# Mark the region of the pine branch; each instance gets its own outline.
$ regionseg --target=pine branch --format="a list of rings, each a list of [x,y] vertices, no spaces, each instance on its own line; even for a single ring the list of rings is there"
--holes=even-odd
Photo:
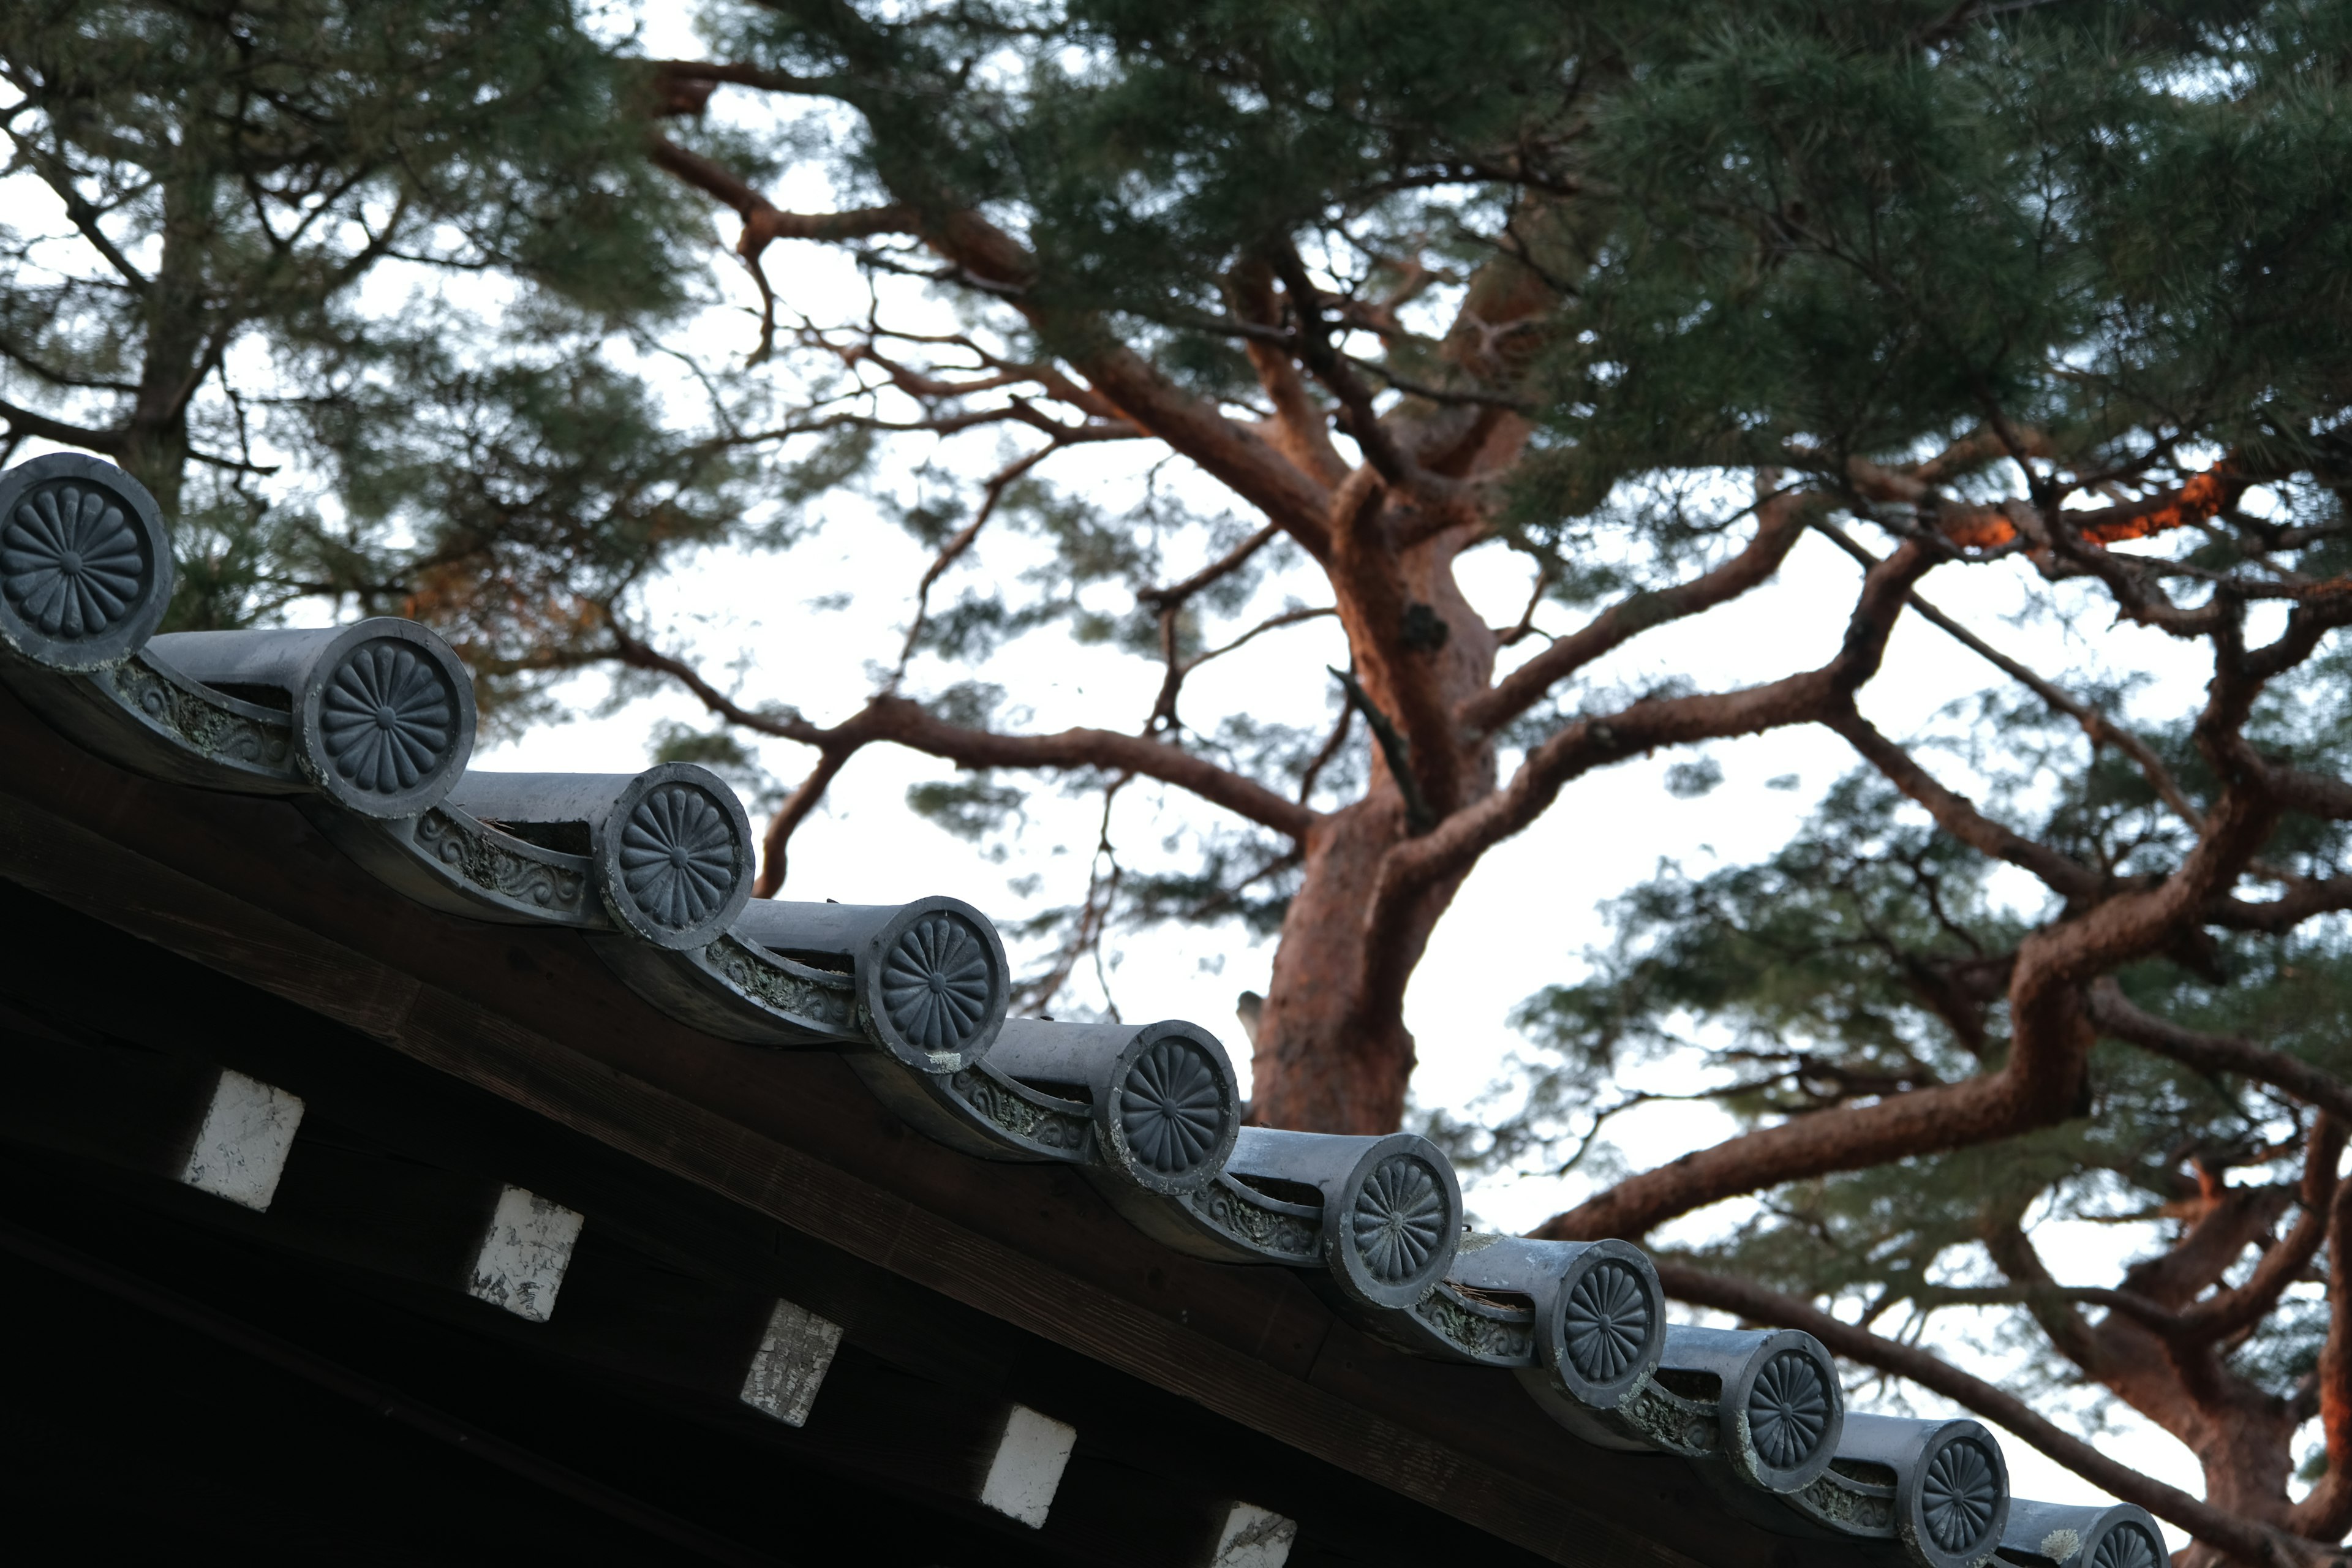
[[[984,482],[982,503],[970,521],[944,543],[919,582],[916,596],[916,610],[904,638],[898,660],[885,689],[895,692],[902,682],[927,624],[930,593],[941,576],[968,552],[989,521],[992,518],[1009,487],[1058,450],[1063,443],[1056,441],[1012,461]]]
[[[2209,1075],[2236,1075],[2277,1088],[2347,1124],[2352,1124],[2352,1084],[2299,1058],[2257,1046],[2244,1038],[2190,1030],[2139,1008],[2128,999],[2114,978],[2103,978],[2088,990],[2086,1012],[2092,1023],[2113,1037]]]
[[[1282,531],[1278,525],[1270,522],[1252,534],[1226,554],[1189,577],[1164,587],[1147,588],[1137,593],[1138,600],[1161,610],[1180,606],[1209,586],[1237,571]]]
[[[2352,1183],[2337,1182],[2327,1215],[2327,1243],[2330,1263],[2327,1300],[2329,1326],[2315,1377],[2326,1463],[2326,1473],[2288,1518],[2290,1528],[2317,1539],[2341,1541],[2352,1525]]]
[[[2252,1562],[2274,1563],[2274,1550],[2285,1550],[2288,1563],[2306,1563],[2321,1556],[2316,1543],[2293,1539],[2233,1515],[2114,1460],[2092,1444],[2058,1427],[2016,1394],[1962,1371],[1926,1350],[1897,1342],[1837,1319],[1805,1300],[1747,1281],[1711,1274],[1665,1257],[1654,1259],[1667,1294],[1685,1302],[1811,1333],[1834,1353],[1906,1379],[2000,1425],[2060,1464],[2122,1500],[2137,1504],[2222,1551]]]
[[[1415,834],[1426,834],[1436,825],[1436,819],[1426,802],[1412,767],[1409,744],[1393,723],[1369,697],[1353,673],[1328,666],[1328,672],[1339,681],[1352,708],[1361,713],[1374,735],[1403,800],[1408,827]]]
[[[2026,667],[1999,651],[1914,592],[1906,597],[1910,609],[2032,690],[2050,707],[2073,718],[2095,744],[2113,744],[2137,766],[2160,798],[2191,829],[2202,830],[2202,816],[2147,742]],[[1816,521],[1815,529],[1870,570],[1878,560],[1842,530],[1824,521]],[[2347,790],[2347,815],[2352,815],[2352,790]]]
[[[2105,882],[2100,875],[2058,851],[2019,834],[1979,812],[1970,802],[1942,784],[1847,703],[1823,713],[1823,725],[1848,741],[1856,752],[1891,783],[1929,812],[1942,830],[1980,852],[2026,869],[2060,894],[2076,897],[2095,896]]]
[[[787,876],[789,838],[822,801],[832,783],[860,747],[853,742],[821,749],[815,766],[775,811],[763,835],[761,862],[753,889],[753,897],[772,898],[782,889]]]
[[[887,740],[969,768],[1100,768],[1142,774],[1184,789],[1249,821],[1295,837],[1304,837],[1319,815],[1204,758],[1143,736],[1076,727],[1049,735],[1011,735],[955,725],[907,699],[879,694],[848,720],[830,728],[815,725],[795,712],[768,712],[743,708],[681,659],[655,650],[614,622],[607,627],[614,643],[609,658],[627,666],[671,677],[727,723],[830,752]]]
[[[1332,443],[1326,412],[1312,397],[1286,343],[1244,333],[1242,345],[1274,409],[1281,447],[1292,462],[1328,486],[1336,486],[1347,478],[1348,466]],[[1227,279],[1227,291],[1236,315],[1249,324],[1277,332],[1280,314],[1273,289],[1273,268],[1260,258],[1244,261]]]
[[[1566,784],[1593,769],[1662,747],[1749,733],[1822,720],[1876,671],[1896,614],[1911,582],[1933,564],[1926,552],[1906,545],[1867,581],[1851,616],[1845,646],[1830,662],[1815,669],[1755,687],[1687,697],[1647,699],[1609,716],[1580,719],[1532,749],[1507,786],[1447,817],[1438,831],[1390,853],[1375,900],[1393,907],[1445,878],[1465,873],[1485,851],[1525,828],[1549,807]]]
[[[5,420],[12,431],[119,458],[127,447],[128,437],[123,431],[99,430],[75,425],[0,400],[0,420]]]
[[[1830,1116],[1801,1118],[1758,1129],[1635,1176],[1547,1223],[1538,1233],[1562,1239],[1642,1236],[1665,1220],[1716,1202],[1795,1180],[1985,1142],[2058,1121],[2074,1112],[2090,1036],[2084,1012],[2084,987],[2124,963],[2158,950],[2191,923],[2217,892],[2236,881],[2275,820],[2260,781],[2239,779],[2226,785],[2207,816],[2207,832],[2178,869],[2155,886],[2132,888],[2030,935],[2021,943],[2009,984],[2011,1047],[2001,1068],[1982,1077],[1902,1094]],[[1445,836],[1466,811],[1425,839],[1391,852],[1393,862]]]
[[[1664,589],[1637,594],[1606,609],[1580,630],[1556,638],[1545,650],[1457,709],[1456,721],[1474,733],[1490,734],[1533,706],[1558,683],[1643,633],[1726,604],[1769,579],[1777,572],[1821,501],[1819,498],[1792,493],[1772,498],[1758,507],[1759,525],[1755,538],[1734,558],[1692,580]]]
[[[649,156],[653,163],[736,209],[743,223],[736,251],[753,279],[762,301],[761,341],[752,363],[763,361],[772,350],[774,332],[774,295],[761,262],[765,249],[774,239],[790,238],[834,242],[887,233],[914,233],[917,220],[911,209],[897,205],[842,213],[811,215],[783,212],[724,165],[681,147],[665,136],[649,136]]]

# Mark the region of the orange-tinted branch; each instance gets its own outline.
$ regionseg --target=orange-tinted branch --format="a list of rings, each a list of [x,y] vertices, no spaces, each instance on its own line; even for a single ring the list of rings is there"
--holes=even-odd
[[[1907,1379],[1999,1424],[2057,1462],[2124,1500],[2136,1503],[2223,1551],[2252,1562],[2275,1562],[2273,1546],[2284,1544],[2272,1532],[2117,1462],[2094,1445],[2059,1427],[2014,1394],[1965,1373],[1925,1349],[1887,1339],[1821,1310],[1811,1303],[1742,1279],[1727,1279],[1663,1258],[1656,1259],[1661,1282],[1669,1295],[1692,1304],[1810,1332],[1835,1353]]]
[[[2326,1472],[2290,1516],[2290,1528],[2318,1539],[2340,1541],[2352,1525],[2352,1183],[2338,1183],[2329,1209],[2327,1243],[2330,1258],[2327,1304],[2329,1325],[2316,1373],[2320,1420],[2326,1459]]]
[[[1047,735],[1013,735],[955,725],[903,697],[879,696],[838,726],[822,727],[790,710],[766,711],[745,709],[682,660],[650,647],[613,624],[613,657],[624,664],[675,679],[718,717],[745,729],[833,752],[886,740],[971,768],[1097,768],[1132,773],[1176,785],[1242,817],[1294,837],[1304,837],[1318,814],[1205,758],[1143,736],[1077,727]]]
[[[2227,459],[2206,471],[2193,476],[2172,493],[2102,509],[2061,512],[2058,519],[2083,542],[2103,547],[2208,521],[2234,503],[2251,482]],[[1940,531],[1951,542],[1967,548],[1990,549],[2019,539],[2017,525],[1997,508],[1947,509],[1939,517]]]
[[[781,890],[786,879],[788,845],[791,836],[821,803],[830,784],[859,746],[853,742],[824,749],[810,773],[774,813],[764,835],[761,867],[753,889],[753,897],[772,898]]]
[[[1461,706],[1455,718],[1466,730],[1490,733],[1536,703],[1554,684],[1645,631],[1715,607],[1750,590],[1776,573],[1820,503],[1817,498],[1792,494],[1772,498],[1759,508],[1759,531],[1747,546],[1730,560],[1690,581],[1657,591],[1639,594],[1609,607],[1579,630],[1556,639],[1541,653]]]

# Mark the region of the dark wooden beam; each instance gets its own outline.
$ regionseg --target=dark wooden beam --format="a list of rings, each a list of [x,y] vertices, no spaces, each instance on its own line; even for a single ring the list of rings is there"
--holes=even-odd
[[[460,1448],[470,1459],[503,1471],[701,1560],[744,1568],[760,1568],[779,1559],[751,1550],[464,1419],[403,1394],[394,1388],[169,1289],[15,1225],[0,1222],[0,1253],[220,1345],[433,1441]],[[88,1531],[76,1531],[78,1554],[104,1554]],[[20,1388],[16,1407],[20,1420],[25,1414]],[[157,1541],[151,1545],[185,1545],[185,1542]],[[454,1556],[469,1555],[461,1545]]]
[[[764,1228],[776,1268],[751,1287],[784,1288],[857,1336],[874,1279],[884,1276],[1014,1331],[1007,1378],[1035,1376],[1041,1339],[1266,1439],[1254,1453],[1306,1457],[1559,1563],[1766,1564],[1781,1560],[1784,1546],[1694,1495],[1680,1466],[1589,1448],[1552,1427],[1500,1373],[1384,1361],[1280,1270],[1223,1268],[1179,1258],[1124,1225],[1073,1173],[977,1163],[919,1138],[878,1107],[837,1061],[725,1045],[661,1017],[626,993],[570,934],[489,929],[409,905],[342,859],[285,803],[218,796],[131,778],[63,744],[0,696],[0,743],[12,751],[0,797],[0,874],[287,1001],[521,1111],[542,1130],[601,1145],[623,1163],[555,1177],[513,1176],[608,1224],[588,1185],[688,1184],[719,1201],[695,1219],[718,1230]],[[1313,1519],[1311,1497],[1297,1514],[1308,1536],[1383,1533]],[[780,1279],[794,1254],[824,1261],[796,1284]],[[1052,1388],[1021,1400],[1055,1415]]]
[[[81,1500],[71,1535],[95,1555],[142,1560],[208,1541],[207,1521],[226,1518],[257,1544],[247,1560],[504,1562],[542,1555],[585,1563],[868,1563],[910,1568],[949,1561],[986,1568],[1041,1563],[1094,1568],[1103,1560],[1038,1552],[1034,1533],[953,1498],[926,1496],[751,1441],[561,1357],[469,1331],[354,1285],[383,1277],[257,1250],[89,1187],[61,1165],[0,1152],[0,1331],[44,1353],[11,1383],[12,1431],[74,1441],[62,1495]],[[16,1451],[0,1487],[21,1530],[49,1500],[21,1489],[41,1456]],[[307,1532],[303,1553],[271,1549],[289,1529]],[[151,1495],[191,1500],[166,1512],[138,1506]],[[124,1254],[174,1283],[132,1269]],[[99,1244],[85,1252],[56,1231]],[[496,1485],[468,1479],[486,1466]]]
[[[299,1082],[313,1104],[273,1209],[252,1214],[125,1163],[56,1166],[84,1196],[138,1205],[166,1221],[278,1256],[274,1268],[306,1321],[351,1316],[362,1293],[540,1362],[565,1363],[614,1391],[807,1469],[953,1511],[975,1529],[1019,1529],[1041,1561],[1193,1568],[1236,1503],[1272,1497],[1310,1516],[1306,1549],[1331,1563],[1416,1562],[1475,1546],[1483,1560],[1507,1564],[1519,1554],[1356,1481],[1299,1488],[1297,1456],[1079,1358],[631,1162],[268,998],[157,952],[145,962],[157,984],[102,1012],[110,1027],[198,1054],[218,1046],[190,1035],[189,1015],[233,1016],[279,1055],[242,1060]],[[520,1159],[536,1179],[592,1207],[551,1320],[539,1324],[484,1308],[457,1289],[457,1268],[496,1182],[446,1169],[513,1170]],[[775,1289],[819,1301],[856,1325],[801,1432],[752,1413],[741,1398],[744,1365],[776,1302]],[[1048,1404],[1052,1419],[1082,1432],[1037,1534],[982,1505],[986,1482],[1017,1404]],[[69,911],[0,889],[0,915],[29,934],[0,955],[0,992],[76,982],[100,931]],[[1123,1514],[1157,1521],[1146,1536],[1122,1536],[1111,1522]],[[87,1036],[83,1044],[119,1053],[131,1048],[111,1035]],[[25,1041],[20,1053],[63,1049],[63,1041]],[[126,1226],[112,1219],[85,1226],[120,1237]],[[369,1121],[366,1134],[342,1125],[346,1113]]]

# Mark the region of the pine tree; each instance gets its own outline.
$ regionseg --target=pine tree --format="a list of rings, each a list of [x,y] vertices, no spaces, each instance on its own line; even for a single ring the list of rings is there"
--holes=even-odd
[[[645,163],[635,117],[643,68],[587,33],[562,0],[493,5],[294,0],[240,7],[29,0],[0,15],[0,75],[15,188],[42,197],[0,236],[0,451],[34,438],[97,452],[124,464],[174,515],[181,584],[173,626],[233,626],[319,595],[374,610],[425,604],[436,582],[526,575],[531,552],[563,552],[568,586],[643,567],[655,527],[716,531],[723,513],[722,467],[665,430],[646,388],[613,373],[588,352],[612,331],[650,330],[690,300],[696,263],[680,192]],[[515,301],[494,331],[435,293],[436,276],[501,279]],[[311,488],[272,505],[256,445],[297,455]],[[362,304],[376,279],[414,291],[405,310]]]
[[[1531,1152],[1608,1110],[1612,1053],[1648,1048],[1677,1009],[1733,1031],[1739,1136],[1612,1184],[1549,1229],[1635,1237],[1731,1196],[1773,1194],[1772,1218],[1668,1272],[1685,1300],[1814,1326],[1841,1349],[1952,1394],[2241,1560],[2312,1559],[2352,1528],[2352,1289],[2336,1289],[2346,1089],[2326,1046],[2352,789],[2331,770],[2341,716],[2352,233],[2336,172],[2352,165],[2352,8],[2336,3],[1538,5],[712,2],[706,58],[631,62],[562,9],[406,12],[362,7],[39,9],[0,25],[17,164],[52,182],[96,262],[47,284],[21,245],[3,331],[11,431],[121,454],[218,550],[185,616],[222,622],[317,592],[406,606],[446,626],[509,703],[588,665],[683,684],[721,727],[677,744],[719,756],[747,733],[809,747],[812,765],[771,822],[762,890],[783,885],[788,842],[864,747],[903,744],[971,770],[913,803],[983,837],[1040,777],[1104,793],[1151,780],[1214,808],[1196,869],[1098,873],[1025,1000],[1041,1006],[1108,931],[1158,921],[1245,919],[1281,934],[1255,1037],[1255,1115],[1275,1124],[1376,1131],[1397,1124],[1415,1056],[1401,1002],[1431,933],[1471,869],[1600,770],[1652,752],[1811,724],[1850,742],[1864,771],[1769,863],[1633,895],[1620,953],[1529,1008],[1562,1064],[1498,1148]],[[894,499],[893,458],[1014,437],[1001,468],[940,466],[898,519],[932,551],[900,660],[856,712],[824,724],[794,710],[787,660],[740,693],[704,670],[645,613],[642,586],[678,546],[720,538],[791,549],[796,516],[836,491]],[[2065,1363],[2188,1436],[2208,1467],[2206,1500],[2158,1488],[1929,1355],[1868,1331],[1887,1310],[2011,1300]],[[1835,654],[1808,668],[1759,648],[1754,685],[1612,690],[1602,662],[1752,592],[1808,539],[1854,556],[1858,578]],[[1159,699],[1133,728],[1025,733],[985,700],[990,651],[1050,624],[1161,666]],[[1988,778],[2032,784],[1967,799],[1949,767],[1864,716],[1889,636],[1913,620],[1938,627],[2006,693],[1969,729]],[[1329,614],[1348,637],[1328,730],[1302,733],[1189,704],[1186,677],[1236,644]],[[2181,1243],[2111,1291],[2053,1288],[2018,1237],[2034,1203],[2133,1192],[2178,1214]],[[261,395],[205,386],[240,331],[276,355],[271,429],[317,468],[340,521],[257,506],[235,434]],[[520,303],[489,332],[339,305],[370,263],[410,254],[513,279]],[[721,352],[663,336],[687,290],[688,201],[731,214],[761,319]],[[1123,514],[1055,486],[1063,454],[1106,442],[1191,465],[1244,515]],[[2035,668],[1934,608],[1937,581],[2010,572],[2092,652],[2087,669]],[[954,329],[803,313],[788,255],[821,246],[953,307]],[[2201,708],[2135,728],[2105,627],[2117,616],[2201,649],[2212,674]],[[1455,563],[1471,550],[1517,552],[1531,594],[1517,623],[1493,626],[1463,596]],[[940,593],[1003,530],[1052,545],[1051,581]],[[1283,554],[1311,563],[1331,599],[1236,625],[1256,574]],[[686,353],[709,401],[689,429],[614,344]],[[2309,1496],[2286,1496],[2294,1425],[2315,1412],[2326,1437]],[[832,211],[787,211],[766,193],[814,167],[843,198]],[[2021,913],[1988,890],[1996,866],[2047,894]],[[1082,588],[1131,589],[1125,618],[1087,611]],[[706,115],[713,101],[763,104],[763,130]],[[1874,1310],[1860,1329],[1813,1304],[1843,1296]],[[1981,1282],[1937,1272],[1978,1247]]]

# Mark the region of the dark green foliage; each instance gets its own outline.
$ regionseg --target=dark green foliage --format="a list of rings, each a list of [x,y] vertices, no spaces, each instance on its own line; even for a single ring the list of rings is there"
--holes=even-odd
[[[1213,831],[1201,836],[1196,869],[1182,872],[1130,874],[1121,882],[1132,920],[1139,926],[1161,922],[1200,923],[1233,920],[1251,937],[1263,939],[1277,933],[1299,882],[1297,858],[1265,835]]]
[[[1553,415],[1541,451],[1518,472],[1520,518],[1536,549],[1567,558],[1593,537],[1589,519],[1615,513],[1670,560],[1708,534],[1685,515],[1677,489],[1632,502],[1622,483],[1718,464],[1800,470],[1845,489],[1850,459],[1913,460],[1994,416],[2043,433],[2084,469],[2160,477],[2175,442],[2231,446],[2265,467],[2340,466],[2332,431],[2352,353],[2345,280],[2352,256],[2352,221],[2315,169],[2342,166],[2352,147],[2337,80],[2341,8],[2070,6],[2032,9],[1921,43],[1938,7],[1780,5],[1744,7],[1735,27],[1707,8],[1679,8],[1642,38],[1643,65],[1597,109],[1587,165],[1611,174],[1609,213],[1639,216],[1596,232],[1538,236],[1540,257],[1579,291],[1570,327],[1538,367]]]
[[[991,782],[986,776],[917,784],[907,790],[908,807],[959,837],[974,842],[1003,828],[1008,819],[1016,815],[1027,796],[1024,790]]]
[[[2021,925],[1987,903],[1982,860],[1907,817],[1893,790],[1860,775],[1832,790],[1818,820],[1768,861],[1693,880],[1673,868],[1619,900],[1611,921],[1620,939],[1589,983],[1551,988],[1522,1007],[1518,1022],[1561,1062],[1538,1090],[1547,1115],[1590,1114],[1604,1107],[1617,1079],[1644,1062],[1687,1048],[1693,1022],[1705,1021],[1729,1037],[1710,1057],[1741,1086],[1721,1097],[1747,1116],[1782,1113],[1898,1089],[1973,1070],[2000,1051],[1997,1023],[1983,1016],[1988,997],[1969,969],[2014,944]]]
[[[1692,799],[1703,797],[1720,785],[1723,780],[1722,768],[1712,759],[1702,759],[1698,761],[1671,764],[1667,770],[1664,782],[1668,793],[1678,798]]]
[[[490,707],[529,696],[544,676],[599,661],[607,648],[604,614],[648,574],[689,548],[731,538],[741,517],[747,466],[732,445],[674,428],[649,388],[598,354],[593,336],[520,323],[504,331],[436,312],[412,333],[383,331],[337,355],[296,409],[343,507],[344,530],[317,542],[312,591],[345,595],[363,608],[415,616],[441,628],[466,657]]]
[[[628,573],[659,556],[655,536],[710,537],[725,500],[723,463],[682,450],[628,379],[596,361],[607,328],[656,324],[688,301],[693,220],[676,187],[646,164],[634,119],[641,70],[591,36],[563,0],[494,5],[311,0],[208,8],[133,0],[101,6],[30,0],[0,18],[12,173],[47,186],[84,246],[0,229],[0,400],[34,408],[12,431],[90,446],[121,460],[156,492],[173,521],[184,574],[173,625],[221,627],[268,617],[305,596],[439,611],[453,571],[478,579],[450,622],[488,675],[563,656],[484,612],[481,584],[514,571],[512,602],[551,585],[510,557],[555,551],[592,577]],[[494,325],[457,317],[425,293],[439,276],[501,278],[514,303]],[[362,296],[363,287],[418,289],[404,310]]]
[[[2352,564],[2335,507],[2352,226],[2325,170],[2347,163],[2342,8],[2196,3],[1956,11],[1948,5],[1314,4],[853,5],[717,0],[702,18],[715,55],[798,79],[773,123],[649,122],[755,185],[818,161],[842,199],[990,214],[1034,255],[1029,319],[955,295],[979,342],[1017,358],[1113,330],[1181,383],[1238,405],[1258,396],[1231,308],[1241,270],[1311,266],[1335,318],[1394,298],[1432,307],[1349,344],[1369,380],[1444,389],[1463,379],[1441,320],[1481,267],[1512,255],[1556,286],[1556,303],[1509,338],[1512,402],[1540,416],[1502,531],[1545,564],[1551,597],[1577,605],[1661,585],[1745,535],[1725,468],[1809,474],[1897,531],[1916,520],[1849,490],[1850,458],[1913,458],[2001,415],[2127,483],[2164,483],[2221,446],[2309,477],[2278,490],[2313,574]],[[548,679],[607,658],[643,584],[681,552],[717,542],[789,548],[829,496],[865,498],[934,549],[983,515],[973,467],[892,446],[824,329],[785,337],[803,407],[738,363],[750,340],[696,352],[709,416],[688,422],[630,361],[697,302],[705,208],[644,158],[649,74],[560,0],[493,7],[311,0],[203,12],[157,1],[92,7],[39,0],[0,23],[16,163],[68,191],[149,283],[133,287],[93,247],[75,271],[14,246],[0,298],[1,393],[109,441],[174,510],[184,571],[175,626],[236,626],[312,600],[424,616],[459,641],[492,714],[532,718]],[[1260,520],[1190,514],[1156,489],[1141,507],[1110,507],[1038,471],[1003,488],[986,527],[1043,544],[1048,562],[1017,581],[942,584],[908,647],[950,686],[1014,638],[1056,627],[1106,654],[1189,659],[1228,641],[1270,555],[1195,597],[1169,626],[1112,601],[1230,547]],[[1322,739],[1297,734],[1272,750],[1183,707],[1153,721],[1269,782],[1301,780]],[[510,303],[478,319],[432,296],[436,274],[498,279]],[[932,268],[922,246],[885,236],[857,247],[877,273]],[[1535,743],[1579,710],[1574,696],[1515,721],[1507,747]],[[1320,777],[1330,799],[1362,771],[1352,743]],[[405,308],[361,294],[372,276],[417,291]]]
[[[1613,905],[1614,946],[1590,956],[1591,976],[1529,997],[1517,1016],[1537,1053],[1506,1114],[1480,1123],[1438,1115],[1435,1129],[1459,1153],[1491,1169],[1607,1170],[1610,1119],[1658,1098],[1712,1101],[1746,1126],[1817,1114],[1998,1069],[2007,1054],[2006,973],[2020,940],[2057,910],[1994,882],[1994,864],[1935,828],[1873,773],[1843,780],[1792,841],[1765,860],[1695,878],[1670,865]],[[2199,1074],[2112,1041],[2094,1052],[2085,1100],[2063,1125],[1994,1143],[1800,1182],[1767,1194],[1752,1214],[1695,1252],[1709,1267],[1843,1303],[1842,1314],[1906,1338],[1940,1337],[1927,1318],[2002,1282],[1986,1246],[2024,1221],[2152,1219],[2168,1244],[2205,1181],[2294,1182],[2311,1112],[2264,1086]],[[2218,932],[2122,973],[2123,988],[2140,1006],[2191,1028],[2244,1037],[2342,1075],[2352,1068],[2352,926],[2333,916],[2284,935]],[[2187,838],[2136,769],[2033,703],[1987,702],[1950,716],[1948,740],[1999,741],[1972,750],[1987,774],[1981,805],[2017,830],[2123,876],[2176,862]],[[2284,1399],[2313,1368],[2326,1326],[2322,1304],[2294,1294],[2231,1351],[2231,1368],[2259,1388]],[[2284,682],[2253,737],[2273,753],[2343,721],[2346,687],[2332,668]],[[2328,878],[2344,868],[2342,836],[2290,816],[2263,853],[2288,875]],[[2156,741],[2196,802],[2213,791],[2182,732]],[[2054,1385],[2080,1374],[2029,1333],[2027,1376]],[[2051,1258],[2061,1277],[2080,1277],[2078,1263]]]
[[[784,789],[761,763],[756,752],[736,734],[724,729],[707,732],[671,721],[657,726],[649,749],[651,762],[694,763],[710,769],[736,790],[752,814],[773,810],[781,802]]]

